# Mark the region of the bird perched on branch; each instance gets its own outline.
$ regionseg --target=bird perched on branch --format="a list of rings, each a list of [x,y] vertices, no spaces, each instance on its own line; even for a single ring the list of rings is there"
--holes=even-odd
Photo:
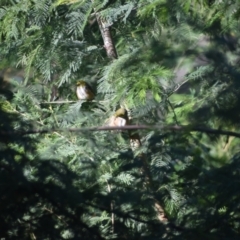
[[[111,127],[119,127],[126,126],[128,123],[128,115],[126,109],[122,108],[118,109],[112,117],[111,116],[108,122],[108,125]]]
[[[79,100],[93,100],[95,96],[92,89],[89,84],[88,85],[85,81],[81,80],[77,82],[77,86],[76,93]]]

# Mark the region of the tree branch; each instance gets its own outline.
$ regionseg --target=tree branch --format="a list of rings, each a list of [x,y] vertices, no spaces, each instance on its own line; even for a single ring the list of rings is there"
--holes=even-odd
[[[160,125],[151,126],[145,125],[126,125],[128,126],[120,127],[114,127],[104,126],[100,127],[84,128],[78,128],[56,129],[48,129],[38,130],[16,131],[8,131],[0,130],[0,135],[19,135],[40,134],[44,134],[56,132],[78,132],[99,131],[106,131],[119,130],[123,131],[132,130],[161,130],[179,132],[200,132],[208,134],[219,135],[231,136],[235,137],[240,138],[240,133],[236,132],[218,129],[214,129],[202,127],[187,125],[164,125],[166,126]]]

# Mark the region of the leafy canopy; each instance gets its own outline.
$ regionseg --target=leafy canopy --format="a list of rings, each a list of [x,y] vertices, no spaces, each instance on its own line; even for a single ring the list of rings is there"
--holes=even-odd
[[[237,137],[221,135],[221,129],[237,131],[239,127],[239,48],[238,44],[239,2],[196,0],[142,0],[138,1],[116,0],[112,1],[48,0],[39,1],[31,0],[2,1],[0,7],[0,63],[1,69],[0,114],[0,145],[1,211],[0,220],[2,228],[0,238],[12,239],[161,239],[239,239],[239,196],[238,192],[239,166],[239,141]],[[127,108],[131,117],[131,124],[145,124],[159,128],[138,131],[143,145],[136,149],[130,148],[128,131],[90,131],[86,128],[103,126],[120,106]],[[111,38],[118,54],[118,59],[108,59],[96,15],[111,31]],[[78,79],[84,79],[94,90],[96,97],[92,102],[77,101],[75,92]],[[158,205],[163,208],[167,221],[159,221]],[[211,128],[219,129],[219,134],[206,134],[201,131]],[[165,125],[176,125],[175,131]],[[192,132],[193,127],[199,131]],[[189,126],[181,129],[181,125]]]

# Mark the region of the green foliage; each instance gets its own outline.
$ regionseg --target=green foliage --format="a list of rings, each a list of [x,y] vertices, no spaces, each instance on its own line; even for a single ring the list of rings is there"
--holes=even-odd
[[[0,222],[2,227],[0,238],[11,239],[201,239],[239,239],[239,196],[238,192],[239,172],[239,141],[237,137],[205,134],[200,131],[192,133],[186,127],[184,131],[174,131],[164,125],[183,125],[237,131],[240,122],[239,107],[240,102],[238,29],[239,21],[239,2],[230,4],[226,1],[188,0],[106,1],[48,0],[40,1],[2,1],[0,8],[0,119],[0,194]],[[126,107],[131,115],[131,124],[156,125],[159,129],[138,130],[143,145],[136,149],[130,148],[128,131],[94,131],[88,129],[107,125],[108,120],[120,106]],[[111,29],[112,39],[119,57],[113,60],[107,58],[98,24],[95,18],[96,11],[103,22]],[[97,97],[92,101],[78,101],[75,93],[76,81],[82,78],[94,88]],[[14,66],[25,69],[25,82],[16,82]],[[156,210],[156,202],[161,205],[168,219],[167,224],[159,220],[159,214]]]

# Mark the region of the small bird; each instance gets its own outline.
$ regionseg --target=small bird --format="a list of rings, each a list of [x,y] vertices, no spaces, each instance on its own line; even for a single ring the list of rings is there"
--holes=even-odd
[[[76,93],[79,100],[93,100],[95,96],[92,89],[85,81],[81,80],[77,82],[77,86]]]
[[[128,115],[126,109],[122,108],[118,109],[112,117],[110,117],[108,124],[111,127],[119,127],[126,126],[128,122]]]

